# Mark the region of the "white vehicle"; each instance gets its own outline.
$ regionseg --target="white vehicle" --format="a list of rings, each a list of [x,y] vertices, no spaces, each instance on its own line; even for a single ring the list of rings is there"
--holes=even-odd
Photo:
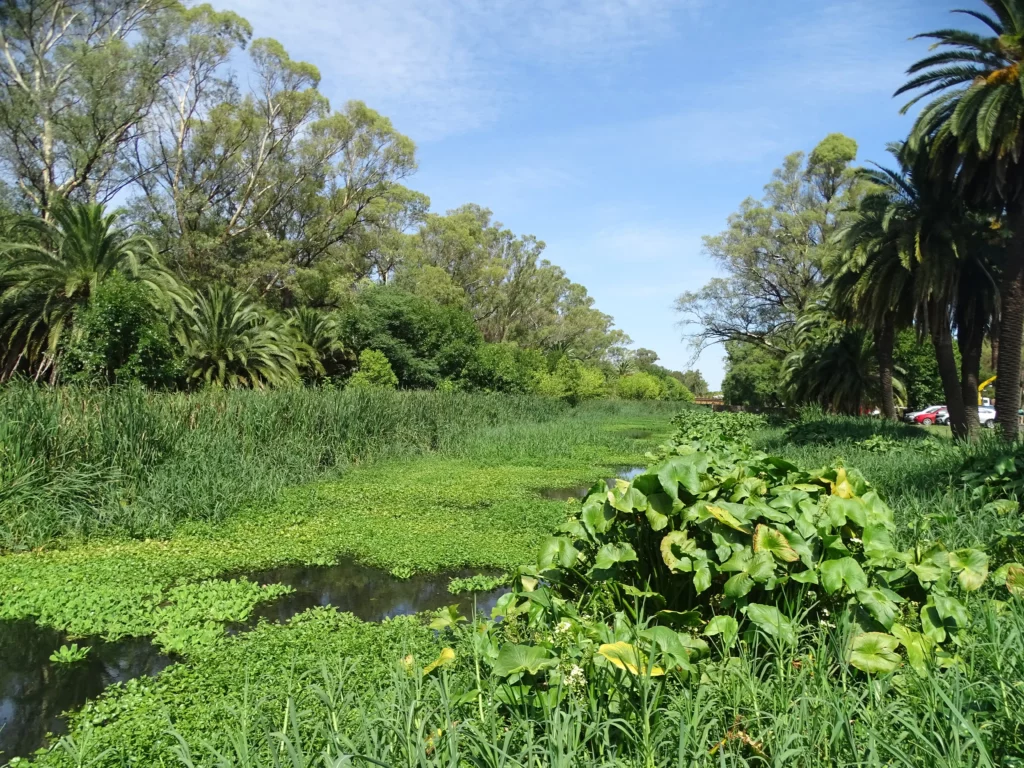
[[[996,413],[995,408],[987,405],[980,405],[978,411],[979,417],[979,421],[982,427],[987,428],[994,428]],[[941,425],[949,425],[949,417],[948,410],[940,413],[937,419],[937,423]]]
[[[980,426],[991,429],[995,426],[996,410],[994,407],[987,405],[983,405],[978,408]]]

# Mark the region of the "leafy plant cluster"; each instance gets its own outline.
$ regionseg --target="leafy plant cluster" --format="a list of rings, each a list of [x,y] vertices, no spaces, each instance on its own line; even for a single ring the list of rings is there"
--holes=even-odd
[[[767,419],[763,415],[739,411],[734,412],[730,411],[716,412],[704,407],[694,407],[686,410],[673,418],[672,423],[677,429],[675,441],[684,441],[706,442],[712,440],[723,440],[737,442],[743,442],[767,426]]]
[[[455,595],[471,592],[489,592],[509,584],[512,580],[509,574],[492,575],[478,574],[470,577],[459,577],[451,579],[448,586],[448,591]]]
[[[601,669],[619,671],[628,685],[643,686],[642,678],[691,674],[710,652],[710,639],[727,656],[740,637],[748,647],[759,631],[779,648],[795,648],[808,626],[842,626],[845,662],[867,674],[892,673],[906,660],[921,677],[958,663],[958,648],[971,623],[970,598],[989,582],[1006,597],[1024,598],[1024,565],[1008,563],[990,573],[990,556],[974,547],[950,551],[938,542],[897,549],[893,514],[858,472],[839,466],[813,471],[712,435],[707,441],[693,440],[693,433],[711,430],[714,418],[702,413],[667,446],[663,458],[632,481],[597,482],[580,509],[542,548],[535,564],[521,569],[520,580],[494,611],[506,620],[478,631],[475,651],[494,675],[509,682],[503,695],[515,707],[534,697],[563,698]],[[727,416],[721,420],[723,433],[736,420]],[[605,691],[610,696],[621,696],[622,684]]]
[[[49,660],[60,665],[71,665],[84,660],[88,657],[90,650],[89,646],[80,646],[76,643],[71,643],[70,645],[64,644],[50,655]]]

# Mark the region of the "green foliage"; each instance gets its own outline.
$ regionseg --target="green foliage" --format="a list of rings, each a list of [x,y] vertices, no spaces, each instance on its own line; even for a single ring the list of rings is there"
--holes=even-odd
[[[474,437],[482,430],[499,429],[514,423],[547,423],[564,411],[563,405],[547,399],[458,394],[402,393],[353,389],[343,391],[279,390],[271,392],[213,391],[190,395],[149,393],[135,388],[105,391],[45,390],[25,384],[9,384],[0,393],[0,548],[37,546],[56,537],[104,534],[161,535],[187,520],[221,520],[246,506],[269,504],[284,487],[342,473],[350,462],[431,451],[451,452],[469,441],[483,457],[495,452],[491,440]]]
[[[298,382],[300,365],[313,355],[312,350],[300,341],[286,322],[263,309],[250,296],[226,286],[214,286],[196,296],[195,305],[186,312],[186,316],[178,330],[178,337],[185,353],[187,378],[190,383],[224,388],[280,386]]]
[[[360,352],[358,371],[349,379],[348,386],[358,388],[383,389],[395,389],[398,384],[398,378],[395,374],[387,358],[381,351],[367,349]]]
[[[393,287],[373,287],[362,291],[351,306],[343,311],[340,321],[344,336],[355,350],[373,349],[385,354],[402,388],[421,388],[434,387],[443,379],[459,379],[481,342],[481,335],[470,314],[458,306],[442,305],[428,299],[405,292]]]
[[[512,343],[484,344],[477,347],[463,374],[463,383],[467,388],[485,391],[524,394],[536,391],[539,379],[546,373],[546,362],[539,350],[524,349]]]
[[[73,643],[70,645],[63,645],[49,657],[50,661],[60,665],[71,665],[84,660],[88,657],[90,650],[88,646],[79,647],[77,643]]]
[[[726,403],[730,405],[743,405],[756,408],[777,407],[783,403],[784,399],[781,386],[782,368],[782,359],[760,347],[742,342],[726,342],[726,370],[722,385],[722,391]]]
[[[468,592],[488,592],[496,589],[509,583],[511,579],[509,575],[505,574],[497,576],[490,576],[483,574],[478,574],[474,576],[463,578],[454,578],[449,582],[448,591],[452,594],[462,594]]]
[[[663,399],[666,395],[666,388],[658,378],[648,373],[638,372],[621,377],[617,383],[616,389],[619,396],[628,400],[652,400]]]
[[[606,392],[606,381],[604,375],[600,369],[589,367],[576,360],[563,356],[558,361],[553,372],[540,375],[536,393],[546,397],[560,399],[574,406],[586,401],[602,397]]]
[[[180,287],[158,259],[152,242],[117,225],[117,215],[107,214],[101,205],[62,203],[52,206],[51,219],[24,219],[21,225],[20,239],[0,243],[0,329],[8,355],[13,357],[5,367],[5,377],[20,366],[37,377],[49,371],[55,379],[57,370],[54,366],[58,349],[77,312],[87,304],[100,285],[115,275],[136,281],[145,288],[148,301],[156,308],[167,310],[176,297],[180,298]]]
[[[171,388],[183,376],[179,350],[172,340],[168,325],[152,305],[147,291],[140,283],[131,281],[116,272],[100,284],[90,298],[88,304],[77,311],[74,317],[72,337],[67,347],[62,374],[65,379],[90,384],[113,384],[137,382],[154,389]]]
[[[933,346],[929,342],[921,340],[915,331],[905,330],[897,335],[894,351],[895,365],[902,371],[901,378],[905,381],[907,405],[913,408],[918,408],[944,402],[945,398]],[[953,346],[958,366],[960,362],[959,347]]]

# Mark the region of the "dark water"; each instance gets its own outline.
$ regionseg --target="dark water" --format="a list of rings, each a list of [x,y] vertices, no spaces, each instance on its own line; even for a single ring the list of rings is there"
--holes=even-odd
[[[262,617],[272,622],[284,622],[301,612],[317,606],[331,606],[342,612],[350,612],[364,621],[376,622],[402,615],[409,615],[457,604],[464,616],[471,616],[475,602],[477,611],[488,616],[496,601],[507,589],[503,588],[485,593],[452,594],[447,590],[451,578],[477,575],[474,571],[439,574],[418,574],[408,579],[397,579],[385,571],[349,561],[330,566],[288,566],[245,575],[248,579],[262,585],[273,583],[290,585],[296,591],[272,602],[257,606],[248,626],[254,626]]]
[[[628,439],[639,440],[643,440],[651,438],[654,434],[653,430],[645,429],[628,429],[617,433],[623,437]]]
[[[62,735],[67,727],[60,713],[81,707],[87,700],[96,698],[109,684],[126,681],[144,675],[155,675],[173,662],[159,651],[146,639],[131,638],[113,642],[94,640],[74,640],[79,646],[88,645],[91,650],[85,659],[70,665],[54,664],[48,657],[62,645],[71,643],[63,633],[38,625],[31,621],[0,621],[0,766],[15,756],[26,756],[44,745],[47,731]]]
[[[540,495],[547,500],[566,501],[573,499],[581,501],[586,498],[593,483],[584,485],[559,488],[548,488],[540,490]],[[631,480],[646,471],[646,466],[624,466],[616,469],[616,475],[605,480],[611,488],[617,479]]]

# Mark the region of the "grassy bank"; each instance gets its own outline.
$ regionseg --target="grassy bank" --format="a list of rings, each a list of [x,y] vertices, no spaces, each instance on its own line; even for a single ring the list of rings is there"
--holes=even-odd
[[[113,535],[139,537],[165,536],[185,521],[219,521],[245,506],[260,506],[273,502],[283,488],[341,476],[351,466],[376,460],[428,454],[463,455],[491,451],[487,430],[520,426],[527,433],[510,441],[528,455],[529,426],[562,418],[579,425],[592,415],[628,413],[631,406],[601,403],[573,411],[558,401],[540,398],[419,392],[286,390],[266,392],[232,391],[195,394],[161,394],[132,389],[104,390],[50,389],[25,385],[0,388],[0,551],[34,547],[57,539]]]

